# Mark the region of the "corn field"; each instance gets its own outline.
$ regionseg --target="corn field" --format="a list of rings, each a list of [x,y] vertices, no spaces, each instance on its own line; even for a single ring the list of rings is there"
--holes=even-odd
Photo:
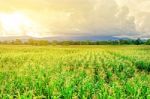
[[[29,46],[1,45],[0,48],[0,99],[150,99],[150,46],[88,46]]]

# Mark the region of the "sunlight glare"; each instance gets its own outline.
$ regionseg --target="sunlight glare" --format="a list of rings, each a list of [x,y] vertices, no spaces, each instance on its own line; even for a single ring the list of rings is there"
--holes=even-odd
[[[21,36],[22,30],[23,32],[25,28],[30,27],[32,23],[24,14],[20,13],[16,13],[18,12],[9,14],[5,13],[1,13],[0,16],[0,20],[3,30],[7,33],[12,33],[10,32],[17,34],[19,34],[19,32]]]

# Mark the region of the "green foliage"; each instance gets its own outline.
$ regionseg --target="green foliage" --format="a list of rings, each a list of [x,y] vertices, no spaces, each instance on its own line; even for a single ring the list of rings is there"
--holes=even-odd
[[[29,39],[27,42],[27,44],[32,45],[48,45],[50,43],[46,40],[37,40]]]
[[[139,37],[136,41],[135,39],[135,44],[138,45],[142,44],[143,43],[141,39]]]
[[[95,41],[87,40],[82,40],[80,41],[76,40],[78,41],[74,40],[76,41],[68,40],[61,41],[57,40],[59,41],[55,40],[51,41],[50,39],[48,40],[42,40],[38,39],[40,40],[32,39],[33,38],[26,40],[28,41],[23,41],[20,39],[18,39],[10,41],[1,41],[0,44],[4,44],[17,45],[37,45],[35,46],[39,45],[37,46],[44,45],[54,45],[52,46],[59,45],[145,45],[143,44],[148,45],[150,45],[150,40],[144,41],[146,40],[141,40],[140,38],[134,39],[128,39],[112,40],[107,40],[103,41],[99,40]]]
[[[144,70],[150,72],[150,62],[144,61],[140,61],[142,60],[138,61],[135,63],[138,69],[140,70]]]
[[[146,45],[150,45],[150,39],[148,39],[145,43]]]
[[[0,47],[0,99],[148,99],[150,95],[150,63],[149,59],[150,57],[150,46],[86,46],[34,46],[4,45]],[[29,43],[34,45],[35,41],[30,38]],[[69,44],[66,41],[64,45]],[[53,43],[58,43],[57,41]]]

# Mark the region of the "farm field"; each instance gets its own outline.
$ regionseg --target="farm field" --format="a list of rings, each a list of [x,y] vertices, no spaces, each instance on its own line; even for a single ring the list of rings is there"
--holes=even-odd
[[[0,99],[15,99],[13,98],[22,99],[58,99],[115,99],[150,99],[150,46],[143,46],[145,45],[137,46],[41,46],[5,45],[1,45],[0,48]]]

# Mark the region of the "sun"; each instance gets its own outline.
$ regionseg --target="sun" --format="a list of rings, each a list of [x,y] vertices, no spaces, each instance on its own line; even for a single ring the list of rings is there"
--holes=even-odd
[[[30,27],[32,23],[31,22],[29,19],[30,18],[27,18],[24,14],[17,12],[13,13],[1,13],[0,16],[0,21],[4,32],[8,34],[8,33],[13,34],[17,34],[20,35],[18,34],[22,35],[21,34],[26,28]]]
[[[0,13],[0,34],[3,36],[25,36],[38,37],[38,38],[46,36],[51,36],[50,32],[52,32],[46,27],[44,26],[46,25],[42,25],[38,22],[37,22],[32,18],[31,18],[25,14],[23,13],[17,12],[13,12],[15,13]],[[49,33],[49,35],[46,34]]]

